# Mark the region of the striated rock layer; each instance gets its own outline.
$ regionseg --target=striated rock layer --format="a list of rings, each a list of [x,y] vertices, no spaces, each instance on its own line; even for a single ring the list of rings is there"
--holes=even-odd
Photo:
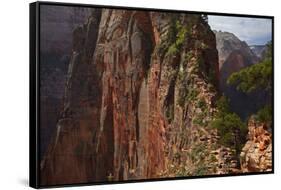
[[[219,70],[215,36],[206,22],[201,15],[177,14],[153,12],[106,9],[94,9],[87,22],[81,27],[76,28],[73,34],[73,46],[64,98],[64,102],[62,115],[58,121],[56,133],[41,164],[41,184],[45,185],[102,181],[141,179],[175,176],[202,175],[228,173],[237,167],[231,150],[218,144],[218,136],[216,130],[208,128],[209,122],[216,111],[214,104],[217,94]]]

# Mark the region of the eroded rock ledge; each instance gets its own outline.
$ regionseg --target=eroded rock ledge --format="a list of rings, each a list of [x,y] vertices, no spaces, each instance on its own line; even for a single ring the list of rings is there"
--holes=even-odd
[[[271,129],[267,124],[263,123],[259,123],[257,122],[253,119],[251,119],[248,124],[248,140],[242,150],[241,155],[240,153],[241,164],[241,168],[242,172],[267,172],[272,171],[272,138]]]

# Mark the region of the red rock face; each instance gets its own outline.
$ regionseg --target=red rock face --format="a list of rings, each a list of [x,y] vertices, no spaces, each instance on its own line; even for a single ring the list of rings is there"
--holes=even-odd
[[[112,174],[115,180],[122,180],[133,179],[137,177],[138,159],[146,159],[138,156],[137,148],[140,141],[144,140],[143,134],[139,131],[143,121],[149,120],[149,115],[148,110],[140,110],[144,113],[139,113],[139,104],[147,103],[139,100],[144,97],[140,97],[141,90],[145,91],[144,81],[150,62],[150,55],[154,45],[152,39],[152,29],[149,16],[146,12],[122,11],[105,11],[102,17],[99,34],[99,39],[97,45],[101,47],[96,53],[94,62],[102,67],[103,71],[102,82],[103,93],[102,91],[100,130],[98,135],[97,144],[101,144],[102,136],[109,136],[102,129],[108,127],[113,129],[113,143],[112,148],[114,152],[112,156],[114,168],[106,172]],[[103,143],[109,143],[106,139]],[[141,168],[145,171],[148,168]],[[138,151],[145,151],[148,149],[142,150]],[[104,159],[103,155],[100,159]]]
[[[248,125],[248,140],[242,150],[241,155],[240,153],[241,164],[241,168],[242,172],[263,172],[267,171],[268,172],[272,171],[272,138],[271,129],[267,124],[263,123],[260,123],[256,122],[253,118],[249,120]]]
[[[207,110],[203,123],[209,122],[213,112],[213,102],[216,95],[218,67],[217,51],[215,47],[215,37],[208,25],[199,15],[188,15],[135,11],[128,11],[103,9],[95,11],[84,26],[75,30],[74,35],[74,46],[68,74],[68,80],[65,91],[64,110],[62,115],[57,124],[57,133],[48,151],[41,164],[41,184],[45,185],[102,181],[140,179],[163,177],[163,173],[169,169],[170,159],[175,151],[191,148],[191,143],[185,143],[187,135],[202,127],[192,121],[198,116],[197,99],[203,100]],[[188,89],[197,89],[194,99],[189,100]],[[182,131],[185,138],[177,136],[178,131]],[[182,33],[183,37],[177,41],[178,36]],[[198,141],[190,136],[190,141]],[[213,87],[207,85],[207,80]]]

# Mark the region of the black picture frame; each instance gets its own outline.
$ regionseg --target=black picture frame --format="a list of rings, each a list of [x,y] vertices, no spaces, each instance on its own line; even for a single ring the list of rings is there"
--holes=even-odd
[[[129,7],[106,5],[97,5],[73,3],[43,2],[39,1],[29,4],[29,16],[30,14],[29,22],[30,56],[30,63],[29,68],[30,72],[29,79],[29,124],[30,122],[29,131],[29,185],[34,188],[43,188],[66,187],[78,186],[93,185],[118,184],[127,183],[144,182],[159,181],[178,180],[204,178],[225,177],[242,176],[249,175],[274,174],[274,155],[275,151],[274,144],[274,76],[274,16],[254,15],[245,14],[225,13],[198,11],[176,10],[151,8]],[[224,16],[255,18],[264,18],[272,20],[272,43],[273,73],[272,80],[273,84],[272,93],[273,110],[272,119],[273,124],[272,125],[272,171],[266,172],[256,172],[233,174],[211,175],[168,178],[136,180],[114,181],[111,182],[107,181],[84,183],[80,183],[57,185],[40,186],[40,134],[39,128],[40,122],[40,83],[38,82],[40,78],[40,58],[39,54],[40,50],[40,6],[46,5],[78,7],[99,8],[117,9],[130,10],[153,11],[176,13],[201,14]]]

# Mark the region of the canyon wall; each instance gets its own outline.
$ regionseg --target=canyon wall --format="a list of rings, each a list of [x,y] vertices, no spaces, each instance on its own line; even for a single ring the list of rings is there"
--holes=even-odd
[[[169,177],[219,174],[240,172],[239,165],[232,149],[223,146],[218,143],[219,137],[216,130],[208,126],[216,112],[215,104],[218,94],[219,82],[219,66],[215,35],[211,30],[203,15],[157,12],[120,10],[110,9],[93,9],[90,16],[85,24],[76,28],[73,33],[73,44],[64,93],[62,113],[56,125],[56,132],[41,163],[40,169],[41,185],[46,185],[145,179]]]
[[[76,28],[73,34],[73,45],[64,98],[63,113],[57,124],[57,131],[45,157],[41,163],[41,174],[42,184],[79,183],[93,181],[140,179],[160,177],[169,170],[168,163],[175,153],[190,146],[192,139],[188,142],[183,139],[178,139],[178,131],[184,136],[199,128],[208,135],[201,125],[206,124],[215,110],[212,108],[216,93],[218,74],[218,60],[214,34],[200,15],[173,14],[167,13],[98,9],[93,12],[85,26]],[[199,109],[204,104],[204,110]]]

